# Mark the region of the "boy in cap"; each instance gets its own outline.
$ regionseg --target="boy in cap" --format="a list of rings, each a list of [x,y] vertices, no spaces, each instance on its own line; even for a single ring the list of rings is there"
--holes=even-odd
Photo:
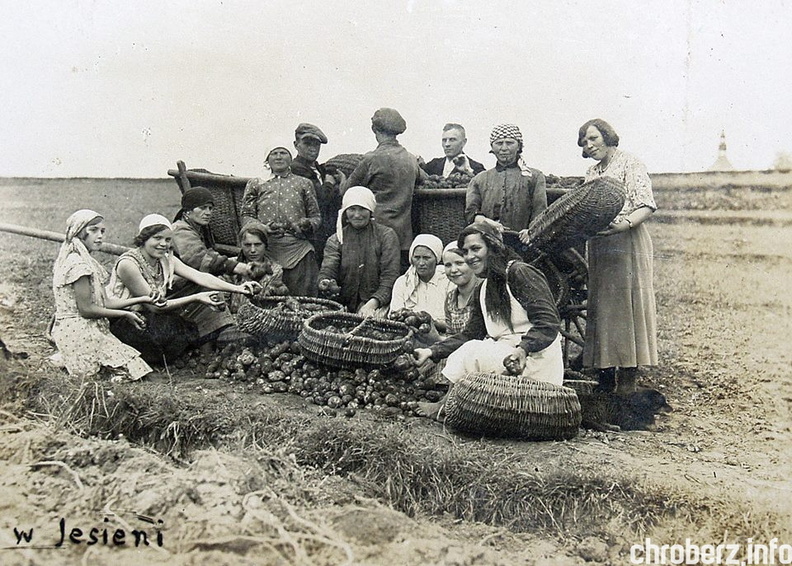
[[[389,108],[379,108],[371,118],[371,128],[378,143],[377,148],[365,154],[358,165],[349,177],[342,185],[342,193],[351,186],[361,186],[369,188],[375,195],[377,203],[377,219],[379,224],[391,227],[396,231],[400,243],[402,272],[409,267],[408,251],[413,238],[412,225],[412,208],[413,192],[416,186],[423,183],[428,175],[419,167],[417,157],[408,152],[395,138],[407,129],[406,122],[397,110]]]
[[[316,252],[318,263],[321,264],[325,244],[327,239],[335,230],[335,220],[341,204],[341,195],[338,188],[345,178],[343,173],[339,171],[338,177],[328,174],[324,166],[317,162],[322,145],[327,143],[328,139],[321,129],[311,123],[301,123],[296,127],[294,144],[297,154],[290,165],[292,173],[310,180],[313,184],[321,215],[322,223],[311,239]]]

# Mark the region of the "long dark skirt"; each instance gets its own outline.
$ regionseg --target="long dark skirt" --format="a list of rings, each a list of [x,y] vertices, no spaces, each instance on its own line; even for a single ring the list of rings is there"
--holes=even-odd
[[[163,363],[171,363],[185,352],[187,348],[199,341],[199,334],[196,326],[175,313],[156,313],[147,312],[141,313],[147,322],[144,330],[139,330],[125,319],[116,318],[111,320],[110,327],[111,333],[124,343],[133,347],[141,353],[141,357],[148,363],[154,365],[163,365]]]

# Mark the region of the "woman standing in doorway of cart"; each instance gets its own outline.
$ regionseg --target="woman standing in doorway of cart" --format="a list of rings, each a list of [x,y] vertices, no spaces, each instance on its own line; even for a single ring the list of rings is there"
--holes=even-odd
[[[620,180],[627,189],[626,201],[622,209],[607,229],[588,241],[588,286],[589,290],[586,335],[583,357],[584,366],[599,369],[599,388],[604,391],[615,391],[619,394],[628,394],[635,390],[639,366],[657,365],[656,326],[656,308],[653,284],[653,243],[644,223],[657,208],[653,196],[651,182],[644,164],[635,157],[619,149],[619,138],[612,126],[600,118],[587,121],[579,130],[578,143],[584,157],[598,161],[586,171],[585,181],[605,176]]]

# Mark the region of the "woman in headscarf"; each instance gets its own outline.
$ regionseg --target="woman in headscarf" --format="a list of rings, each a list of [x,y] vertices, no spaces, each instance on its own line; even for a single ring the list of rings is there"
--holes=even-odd
[[[475,175],[467,188],[465,209],[465,218],[468,223],[479,222],[488,222],[501,229],[505,228],[519,232],[522,243],[528,243],[527,227],[547,206],[545,175],[539,170],[528,166],[522,156],[523,148],[523,138],[518,126],[511,124],[496,125],[490,137],[491,151],[496,157],[497,161],[496,167]]]
[[[53,270],[53,292],[55,300],[55,319],[51,333],[68,373],[77,377],[93,377],[105,369],[113,380],[137,380],[152,371],[135,349],[122,343],[110,333],[108,319],[124,320],[136,328],[144,328],[145,322],[137,313],[124,309],[145,303],[151,303],[155,297],[149,294],[129,299],[107,298],[104,287],[109,273],[90,254],[100,249],[106,231],[103,216],[91,210],[83,209],[72,214],[67,221],[66,237],[60,248]]]
[[[317,282],[318,268],[315,251],[310,239],[320,227],[322,220],[313,184],[308,179],[291,173],[290,166],[292,159],[291,151],[284,147],[276,147],[268,153],[265,165],[273,175],[268,179],[254,178],[249,180],[245,188],[240,214],[243,224],[257,219],[268,228],[269,255],[282,266],[284,271],[283,280],[292,295],[316,297],[317,293]]]
[[[210,344],[216,339],[222,342],[223,334],[230,340],[234,333],[233,319],[226,309],[221,295],[212,291],[251,294],[259,290],[259,284],[252,282],[234,285],[212,275],[192,268],[172,254],[173,231],[170,222],[160,214],[150,214],[141,220],[133,249],[120,256],[112,272],[109,287],[111,294],[118,298],[142,297],[154,294],[162,299],[154,304],[143,305],[140,313],[146,320],[145,328],[141,329],[120,322],[112,326],[113,333],[124,342],[133,345],[152,363],[171,362],[192,345]],[[182,286],[178,292],[174,290],[174,275],[191,284]]]
[[[409,250],[410,266],[406,273],[398,278],[394,285],[390,308],[391,312],[407,309],[418,312],[423,311],[430,314],[438,331],[443,333],[446,327],[444,306],[447,293],[451,288],[451,284],[446,277],[443,266],[439,265],[442,260],[443,243],[438,237],[430,234],[420,234],[414,238]]]
[[[653,245],[649,232],[644,224],[657,208],[653,196],[651,182],[644,164],[634,156],[619,149],[619,138],[612,126],[601,119],[588,120],[578,131],[578,143],[584,157],[598,161],[586,171],[585,181],[604,176],[611,177],[623,182],[627,190],[626,200],[622,209],[607,229],[588,241],[588,291],[587,324],[583,356],[583,366],[599,369],[600,390],[628,394],[635,391],[638,367],[657,365],[656,308],[653,284]]]
[[[479,288],[471,318],[463,331],[427,348],[415,349],[416,364],[423,366],[429,358],[436,363],[447,357],[447,363],[442,373],[452,384],[468,374],[480,372],[504,373],[560,385],[563,379],[563,363],[559,315],[547,282],[541,272],[520,260],[516,254],[504,245],[500,231],[490,223],[474,223],[463,230],[458,239],[458,247],[464,251],[466,260],[476,275],[485,278]],[[421,404],[421,412],[426,416],[437,417],[441,404]]]
[[[328,238],[318,279],[319,289],[326,288],[334,282],[340,286],[339,301],[351,312],[356,312],[365,316],[386,316],[394,284],[399,275],[400,261],[400,250],[398,236],[392,228],[374,222],[374,213],[377,205],[373,192],[364,187],[356,186],[348,189],[343,197],[341,209],[338,214],[336,233]]]
[[[213,248],[215,243],[209,229],[214,207],[214,199],[211,192],[203,187],[193,187],[184,192],[181,201],[181,208],[174,219],[172,226],[174,247],[181,261],[193,268],[216,276],[231,275],[250,276],[250,269],[247,263],[222,254]]]

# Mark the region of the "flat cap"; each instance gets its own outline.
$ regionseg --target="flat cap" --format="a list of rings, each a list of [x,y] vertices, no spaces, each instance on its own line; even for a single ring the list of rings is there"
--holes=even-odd
[[[407,126],[405,121],[397,110],[390,108],[379,108],[374,114],[371,119],[373,127],[380,131],[392,134],[400,134],[406,131]]]
[[[311,137],[317,139],[320,143],[325,144],[329,141],[324,133],[315,125],[308,123],[300,123],[295,131],[295,137],[298,141],[304,137]]]

